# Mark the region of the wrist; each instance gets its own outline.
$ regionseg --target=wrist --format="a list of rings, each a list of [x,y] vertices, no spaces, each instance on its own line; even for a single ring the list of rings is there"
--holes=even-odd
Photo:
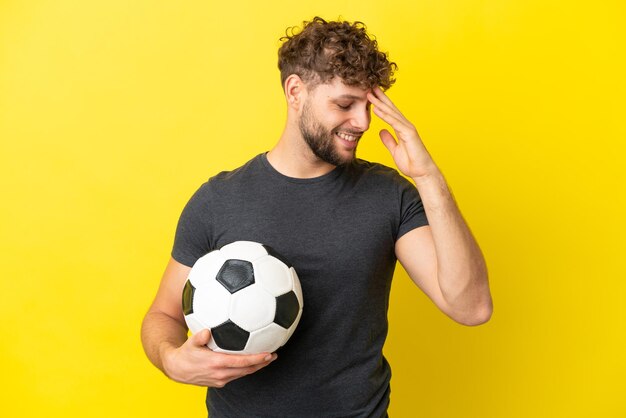
[[[163,342],[159,348],[159,358],[161,365],[161,369],[168,377],[172,378],[171,373],[172,375],[172,367],[171,369],[172,362],[172,358],[175,353],[176,347],[172,343],[168,342]]]
[[[443,175],[436,165],[432,164],[429,168],[425,169],[422,174],[415,176],[411,177],[414,182],[418,188],[422,187],[426,187],[429,185],[445,182]]]
[[[418,178],[413,178],[423,204],[425,210],[428,216],[433,215],[437,212],[455,210],[456,203],[449,187],[442,173],[432,173],[426,176],[422,176]]]

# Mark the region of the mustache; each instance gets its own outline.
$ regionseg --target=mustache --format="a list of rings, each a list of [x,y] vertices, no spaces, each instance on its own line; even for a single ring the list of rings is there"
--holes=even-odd
[[[332,131],[334,132],[333,133],[341,132],[355,136],[361,136],[366,131],[358,131],[350,129],[336,129]]]

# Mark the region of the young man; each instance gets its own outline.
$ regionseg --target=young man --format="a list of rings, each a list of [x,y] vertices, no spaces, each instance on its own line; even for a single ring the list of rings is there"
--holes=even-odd
[[[276,146],[233,171],[220,173],[201,186],[186,206],[180,218],[172,254],[156,297],[143,322],[142,339],[148,358],[172,380],[209,387],[206,404],[211,417],[385,417],[389,401],[390,368],[381,351],[387,334],[387,312],[391,282],[396,260],[400,261],[416,285],[447,315],[464,325],[478,325],[490,319],[492,307],[485,263],[478,246],[460,214],[443,177],[426,150],[416,130],[383,92],[392,85],[395,66],[369,37],[361,23],[328,22],[316,17],[297,34],[287,34],[279,51],[279,66],[287,104],[287,124]],[[298,328],[286,345],[274,353],[238,356],[213,352],[205,346],[211,335],[207,329],[188,338],[180,301],[183,285],[193,263],[205,253],[237,240],[257,241],[271,246],[293,263],[302,283],[305,306]],[[380,131],[380,138],[393,157],[398,170],[414,181],[414,185],[390,168],[355,158],[358,142],[370,126],[371,110],[396,132]]]

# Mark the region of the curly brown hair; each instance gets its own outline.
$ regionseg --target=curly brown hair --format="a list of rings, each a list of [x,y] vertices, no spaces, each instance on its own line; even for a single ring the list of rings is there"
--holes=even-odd
[[[395,63],[388,60],[387,53],[379,51],[377,41],[369,36],[363,22],[332,21],[328,22],[316,16],[311,22],[304,21],[300,33],[297,27],[291,27],[286,30],[286,36],[281,37],[279,41],[284,41],[278,52],[278,66],[281,73],[281,82],[284,89],[286,77],[295,73],[310,87],[314,88],[321,83],[330,82],[334,77],[338,77],[347,85],[370,89],[378,86],[386,91],[395,81],[393,74],[398,69]]]

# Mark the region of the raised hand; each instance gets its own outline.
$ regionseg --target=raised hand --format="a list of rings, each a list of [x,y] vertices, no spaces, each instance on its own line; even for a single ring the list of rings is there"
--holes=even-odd
[[[398,109],[384,92],[379,87],[375,87],[372,91],[367,93],[367,98],[374,106],[373,110],[375,114],[392,127],[396,135],[397,139],[386,129],[381,130],[379,134],[382,141],[391,154],[398,169],[405,175],[414,179],[418,179],[427,176],[436,170],[436,166],[424,145],[415,127]]]

